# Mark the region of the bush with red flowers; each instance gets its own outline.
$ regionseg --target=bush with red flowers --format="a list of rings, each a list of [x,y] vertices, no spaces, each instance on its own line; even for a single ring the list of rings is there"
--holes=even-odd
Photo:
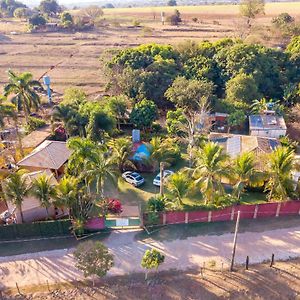
[[[56,139],[58,140],[65,141],[66,139],[66,132],[65,128],[61,125],[59,125],[54,131]]]
[[[120,214],[122,211],[122,206],[121,202],[117,199],[110,198],[107,200],[108,204],[108,211],[111,213],[116,214]]]

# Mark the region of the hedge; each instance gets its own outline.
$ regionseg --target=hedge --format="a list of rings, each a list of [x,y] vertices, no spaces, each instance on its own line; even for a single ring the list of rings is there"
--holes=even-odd
[[[71,222],[68,218],[63,220],[48,221],[40,222],[19,224],[15,224],[0,226],[0,240],[9,240],[29,238],[52,237],[71,234],[70,233]]]

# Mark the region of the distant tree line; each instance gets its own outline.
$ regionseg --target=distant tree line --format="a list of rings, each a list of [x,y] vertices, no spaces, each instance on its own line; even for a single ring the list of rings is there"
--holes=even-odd
[[[240,40],[230,39],[224,39],[214,42],[203,41],[199,43],[188,41],[175,46],[166,45],[148,44],[122,50],[112,53],[112,57],[106,63],[106,73],[109,79],[107,87],[111,92],[126,94],[134,103],[146,99],[153,100],[159,108],[166,108],[172,106],[167,90],[181,78],[187,80],[187,84],[194,84],[199,87],[203,82],[211,85],[210,107],[217,110],[231,112],[237,109],[248,110],[254,100],[263,98],[279,100],[283,104],[290,105],[298,100],[300,73],[299,46],[299,37],[295,37],[287,47],[285,51],[271,48],[256,44],[247,44]]]

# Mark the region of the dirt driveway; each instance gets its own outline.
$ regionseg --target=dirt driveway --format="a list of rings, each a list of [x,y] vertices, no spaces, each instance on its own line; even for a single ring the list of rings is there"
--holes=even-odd
[[[233,234],[226,234],[218,236],[213,235],[190,237],[185,240],[178,240],[159,242],[149,238],[142,240],[136,240],[135,237],[138,231],[114,231],[104,242],[114,254],[115,260],[115,265],[108,274],[111,275],[121,275],[143,271],[140,265],[141,258],[145,250],[152,247],[156,248],[163,252],[166,256],[165,263],[162,265],[161,270],[177,269],[184,270],[191,268],[196,269],[203,265],[203,262],[210,263],[215,262],[218,268],[223,261],[224,267],[228,266],[229,258],[231,257]],[[73,249],[66,249],[15,256],[5,257],[0,258],[0,287],[15,287],[16,281],[19,286],[38,285],[40,284],[61,282],[77,280],[83,277],[81,274],[74,266],[74,261],[72,255]],[[286,260],[290,258],[300,256],[300,227],[282,229],[262,232],[239,234],[236,261],[239,264],[243,264],[248,254],[251,263],[258,263],[270,259],[272,253],[274,253],[276,259]]]

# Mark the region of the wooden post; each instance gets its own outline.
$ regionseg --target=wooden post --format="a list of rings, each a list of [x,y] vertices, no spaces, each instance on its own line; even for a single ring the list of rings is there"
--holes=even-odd
[[[273,267],[274,263],[274,254],[272,254],[271,258],[270,267]]]
[[[187,212],[185,212],[185,224],[188,224],[189,223],[188,219],[189,213]]]
[[[48,280],[46,281],[47,283],[47,287],[49,292],[50,292],[50,288]]]
[[[258,205],[255,206],[255,207],[253,219],[256,219],[257,217],[258,209]]]
[[[163,196],[164,194],[164,164],[162,161],[160,164],[160,195]]]
[[[236,249],[237,237],[239,226],[240,215],[240,211],[238,211],[236,223],[234,236],[233,245],[232,256],[230,269],[231,273],[233,271],[235,255]]]
[[[210,210],[208,213],[208,222],[211,222],[212,212]]]
[[[246,259],[246,270],[248,270],[249,266],[249,256],[247,256]]]
[[[16,281],[16,287],[19,294],[20,296],[21,294],[21,293],[18,285]]]

